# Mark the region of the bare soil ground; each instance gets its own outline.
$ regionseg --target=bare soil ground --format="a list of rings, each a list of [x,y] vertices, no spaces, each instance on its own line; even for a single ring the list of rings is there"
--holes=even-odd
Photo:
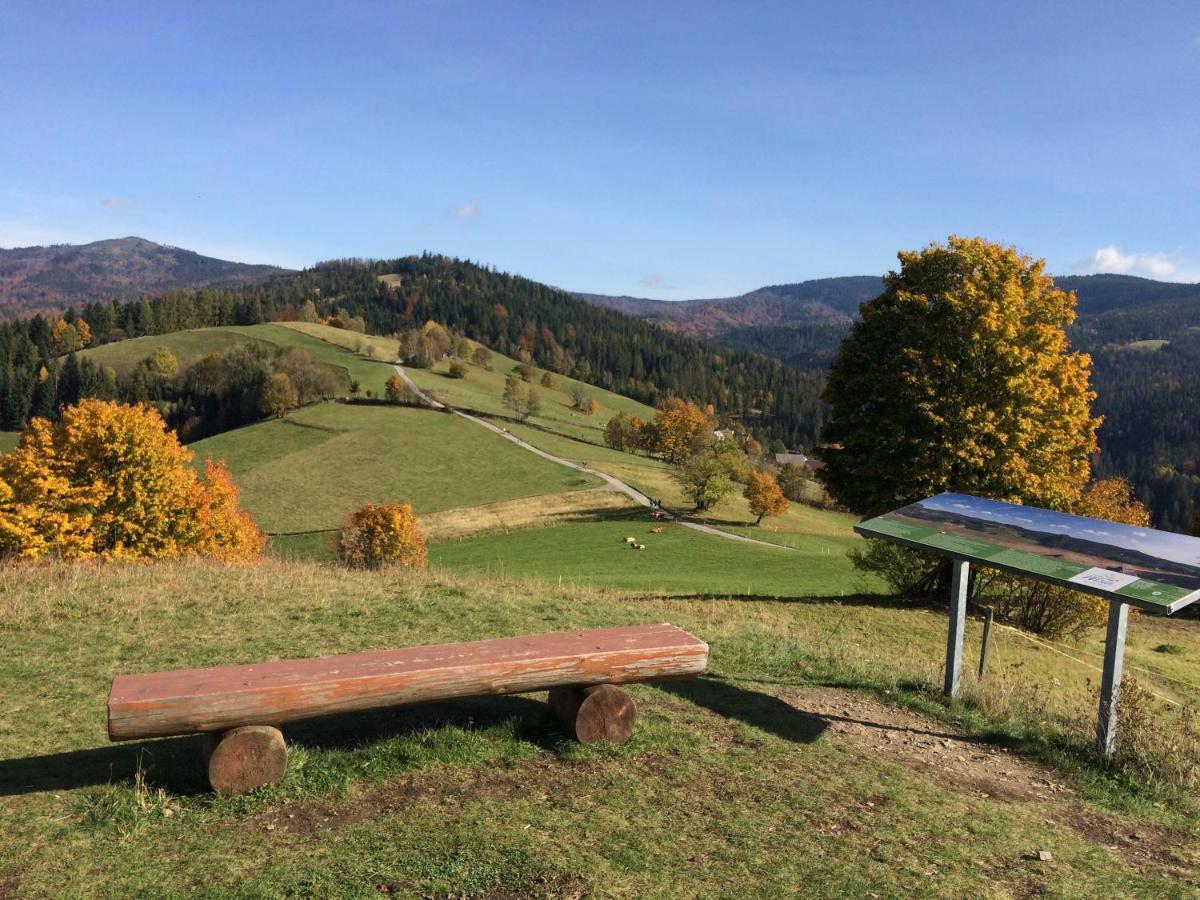
[[[822,721],[829,735],[874,756],[885,758],[936,783],[937,787],[1006,802],[1043,805],[1045,820],[1068,826],[1082,836],[1121,855],[1131,867],[1148,875],[1183,876],[1195,862],[1191,836],[1141,822],[1131,825],[1120,818],[1083,808],[1072,788],[1064,784],[1054,772],[1015,753],[964,736],[921,714],[889,706],[869,695],[838,690],[816,689],[787,695],[782,698],[798,710]]]

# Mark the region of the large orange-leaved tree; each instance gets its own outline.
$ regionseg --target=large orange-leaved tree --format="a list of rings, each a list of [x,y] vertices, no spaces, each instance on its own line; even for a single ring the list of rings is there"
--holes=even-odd
[[[89,399],[64,410],[58,423],[35,418],[23,433],[16,449],[0,458],[0,559],[57,557],[68,558],[168,558],[192,555],[235,561],[256,558],[266,540],[249,515],[238,507],[236,488],[221,463],[207,462],[204,478],[191,466],[192,456],[153,408]]]

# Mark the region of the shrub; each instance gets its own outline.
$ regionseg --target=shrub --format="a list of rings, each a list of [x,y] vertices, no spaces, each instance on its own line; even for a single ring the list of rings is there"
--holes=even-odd
[[[557,390],[560,388],[561,384],[560,380],[550,371],[545,371],[539,383],[545,388],[551,390]]]
[[[389,402],[396,403],[402,402],[406,385],[405,381],[397,374],[393,374],[387,380],[385,384],[386,397]]]
[[[475,347],[471,355],[471,359],[474,364],[488,370],[492,369],[492,353],[487,347],[480,345]]]
[[[631,452],[640,448],[644,424],[640,419],[625,412],[619,412],[605,425],[604,440],[608,447],[625,452]]]
[[[419,520],[408,502],[377,505],[369,503],[351,514],[339,534],[339,559],[347,565],[356,568],[378,568],[388,565],[398,565],[411,568],[424,568],[427,563],[427,544],[419,526]]]
[[[453,361],[449,367],[448,374],[450,378],[459,379],[466,379],[467,371],[466,365],[458,361]]]
[[[283,372],[273,372],[261,386],[258,401],[258,407],[261,413],[268,418],[281,416],[290,409],[296,407],[299,402],[299,394],[290,376]]]
[[[231,561],[257,558],[265,539],[248,515],[238,508],[236,490],[222,465],[209,462],[203,480],[191,465],[192,457],[154,409],[91,399],[65,409],[58,424],[35,418],[22,435],[18,448],[0,459],[0,558],[169,558],[191,555],[208,556]]]

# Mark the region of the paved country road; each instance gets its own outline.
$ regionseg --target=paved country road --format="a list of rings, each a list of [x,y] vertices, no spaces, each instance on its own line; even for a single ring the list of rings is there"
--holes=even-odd
[[[394,368],[403,381],[427,404],[434,409],[444,409],[493,432],[527,451],[554,463],[601,478],[612,489],[622,493],[644,507],[653,508],[649,497],[623,481],[605,472],[553,455],[530,444],[513,434],[507,429],[438,401],[426,394],[399,364],[394,364]],[[725,539],[783,550],[791,550],[792,548],[724,531],[714,527],[687,520],[663,510],[677,524]]]

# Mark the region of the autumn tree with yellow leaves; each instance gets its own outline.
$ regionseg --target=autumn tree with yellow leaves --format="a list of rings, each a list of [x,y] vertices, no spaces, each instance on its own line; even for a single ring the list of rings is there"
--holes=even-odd
[[[712,442],[717,423],[711,407],[703,409],[694,404],[678,398],[670,398],[659,405],[655,419],[644,427],[642,445],[644,449],[673,463],[681,462]]]
[[[1066,510],[1078,499],[1089,475],[1089,455],[1095,451],[1098,420],[1091,415],[1090,357],[1070,350],[1065,330],[1075,319],[1075,295],[1057,288],[1041,262],[980,238],[949,237],[947,243],[899,254],[900,271],[887,274],[883,295],[865,304],[830,371],[825,395],[832,417],[824,433],[822,478],[835,498],[856,513],[872,516],[946,490]]]
[[[756,525],[761,523],[764,517],[784,515],[789,507],[789,503],[775,477],[769,473],[751,469],[746,474],[746,482],[743,495],[749,504],[751,512],[756,516]]]
[[[193,555],[236,561],[257,558],[266,539],[248,515],[238,508],[236,489],[223,466],[209,461],[202,479],[190,465],[192,457],[154,409],[91,399],[65,409],[57,424],[36,417],[23,433],[16,449],[0,458],[0,559],[81,558],[170,558]]]
[[[367,504],[350,515],[339,534],[338,554],[343,563],[354,568],[379,568],[386,565],[397,565],[412,568],[424,568],[427,563],[427,544],[412,506],[405,502],[386,504]]]

